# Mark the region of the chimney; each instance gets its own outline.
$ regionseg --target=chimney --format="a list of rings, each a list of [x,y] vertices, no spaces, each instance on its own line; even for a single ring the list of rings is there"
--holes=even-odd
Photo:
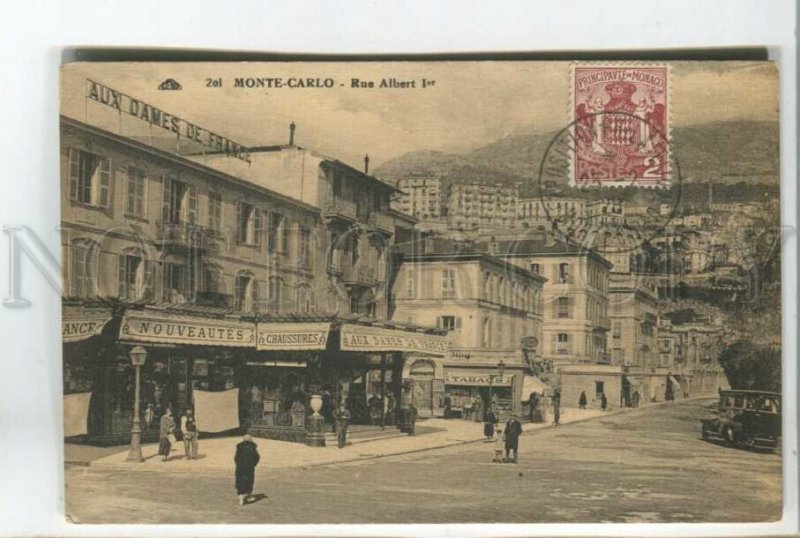
[[[292,121],[290,125],[290,129],[289,146],[293,146],[294,142],[296,126],[295,122]]]
[[[369,163],[370,159],[368,154],[365,154],[364,159],[364,173],[367,174],[369,173]]]

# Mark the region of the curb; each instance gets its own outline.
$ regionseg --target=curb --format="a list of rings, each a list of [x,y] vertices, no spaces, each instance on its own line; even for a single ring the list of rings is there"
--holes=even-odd
[[[476,439],[461,440],[437,446],[416,448],[405,451],[356,457],[348,459],[292,465],[276,469],[279,470],[316,468],[367,461],[383,458],[406,455],[483,442],[485,438],[481,437]],[[557,426],[551,423],[539,428],[523,431],[522,436],[532,435],[542,430],[565,427],[584,422],[619,415],[647,411],[645,410],[672,405],[680,405],[684,403],[698,400],[713,399],[711,395],[686,398],[671,402],[654,402],[638,408],[617,408],[599,415],[580,418]],[[192,473],[230,473],[230,469],[177,469],[166,467],[162,468],[148,468],[147,472]],[[131,471],[135,468],[121,467],[116,464],[94,464],[94,462],[71,462],[67,461],[64,465],[69,465],[85,467],[91,467],[113,471]]]

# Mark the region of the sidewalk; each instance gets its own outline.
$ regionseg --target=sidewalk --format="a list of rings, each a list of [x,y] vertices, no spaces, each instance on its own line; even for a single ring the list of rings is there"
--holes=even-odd
[[[459,419],[427,419],[418,421],[418,425],[431,432],[412,436],[394,437],[349,445],[340,450],[336,446],[310,447],[302,444],[255,438],[261,457],[258,470],[275,469],[302,468],[365,460],[387,456],[417,452],[468,443],[481,442],[483,438],[483,424]],[[233,473],[234,467],[233,458],[236,444],[241,441],[241,437],[214,438],[199,441],[199,460],[185,460],[182,442],[174,444],[169,462],[162,462],[157,453],[157,444],[143,445],[144,462],[126,462],[127,447],[122,448],[120,452],[100,458],[90,463],[92,467],[119,470],[132,470],[174,472],[214,472]],[[579,410],[572,408],[562,408],[560,424],[567,424],[612,414],[620,411],[603,412],[597,409]],[[551,423],[523,424],[523,433],[553,427]],[[496,447],[502,449],[502,443],[498,440]]]

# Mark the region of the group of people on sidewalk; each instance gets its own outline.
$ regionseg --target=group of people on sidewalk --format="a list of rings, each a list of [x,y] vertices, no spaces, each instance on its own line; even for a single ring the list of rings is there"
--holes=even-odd
[[[159,428],[159,446],[158,453],[161,457],[163,462],[167,462],[172,448],[173,439],[177,442],[176,431],[179,431],[184,445],[186,459],[190,460],[198,458],[198,431],[197,422],[192,409],[188,407],[180,419],[180,429],[178,430],[170,408],[167,408],[160,419]]]

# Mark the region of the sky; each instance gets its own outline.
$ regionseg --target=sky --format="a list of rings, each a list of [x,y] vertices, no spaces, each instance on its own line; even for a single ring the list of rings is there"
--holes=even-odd
[[[73,63],[61,68],[62,114],[129,136],[146,134],[143,121],[128,116],[121,122],[115,110],[85,98],[88,78],[247,146],[287,144],[290,122],[296,122],[296,143],[357,166],[368,153],[373,167],[410,151],[429,150],[453,152],[469,150],[511,135],[549,132],[566,126],[570,120],[570,62],[504,62],[482,61],[478,62],[175,63]],[[670,117],[673,127],[710,122],[743,120],[778,121],[778,68],[768,62],[672,62],[671,67]],[[286,85],[291,78],[333,79],[333,88],[234,88],[236,78],[246,78],[282,78]],[[415,82],[415,88],[351,88],[352,78],[379,84],[383,78]],[[169,77],[182,84],[182,91],[158,91],[158,85]],[[222,87],[209,86],[208,79],[222,81]],[[422,79],[435,82],[422,89]]]

